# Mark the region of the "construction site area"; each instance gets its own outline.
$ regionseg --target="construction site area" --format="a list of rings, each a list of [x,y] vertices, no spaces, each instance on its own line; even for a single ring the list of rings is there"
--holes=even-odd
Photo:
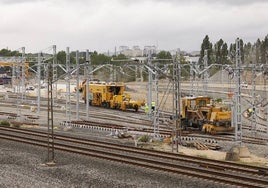
[[[12,176],[16,176],[27,186],[31,185],[45,187],[49,186],[64,187],[66,182],[72,187],[80,186],[117,187],[134,186],[138,184],[142,187],[174,187],[181,185],[188,187],[204,186],[209,187],[231,187],[242,186],[265,187],[268,183],[268,93],[267,89],[268,73],[268,64],[244,65],[241,61],[239,40],[236,40],[236,61],[232,64],[209,64],[206,52],[201,65],[193,61],[181,65],[178,54],[171,59],[157,60],[149,55],[145,57],[111,61],[101,65],[92,65],[88,49],[86,52],[85,63],[81,64],[79,60],[79,51],[75,53],[76,64],[71,64],[69,48],[66,48],[66,65],[57,64],[56,53],[56,46],[52,46],[50,55],[45,55],[41,52],[29,62],[25,57],[25,48],[22,48],[22,57],[0,57],[0,67],[9,67],[6,72],[1,71],[0,86],[0,125],[1,161],[5,164],[1,172],[0,185],[6,186],[10,185],[20,187],[19,184],[11,184]],[[41,178],[22,175],[33,169]],[[122,78],[134,76],[132,82],[122,82]],[[19,158],[18,162],[14,164],[14,158]],[[150,179],[144,179],[147,174]]]

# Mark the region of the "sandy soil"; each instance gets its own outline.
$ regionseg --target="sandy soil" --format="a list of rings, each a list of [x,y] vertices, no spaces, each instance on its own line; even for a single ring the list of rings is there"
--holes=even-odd
[[[182,146],[179,146],[179,153],[181,153],[186,155],[202,157],[211,159],[220,160],[225,160],[226,154],[227,153],[223,151],[205,150],[199,150]],[[265,166],[268,167],[268,158],[259,157],[253,154],[250,154],[249,157],[245,158],[240,158],[240,161],[238,162],[246,163],[250,164],[255,165]],[[172,149],[170,145],[166,144],[159,144],[152,146],[148,146],[150,147],[157,150],[161,150],[170,152]]]

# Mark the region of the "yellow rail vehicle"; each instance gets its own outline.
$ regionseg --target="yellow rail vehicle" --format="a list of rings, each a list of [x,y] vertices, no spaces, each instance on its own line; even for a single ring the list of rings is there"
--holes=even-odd
[[[29,62],[20,63],[18,62],[0,62],[0,66],[3,67],[20,67],[22,69],[23,66],[25,68],[24,72],[27,77],[29,74]]]
[[[182,99],[182,128],[185,129],[194,128],[198,128],[198,129],[211,134],[215,134],[232,132],[234,131],[234,127],[232,127],[231,120],[232,116],[231,111],[226,108],[228,107],[221,106],[217,106],[214,104],[210,104],[211,98],[209,97],[186,97]]]
[[[98,106],[115,109],[119,109],[124,111],[128,109],[132,109],[136,111],[138,111],[139,108],[144,105],[144,101],[135,101],[131,100],[131,98],[130,94],[126,93],[125,92],[125,88],[124,84],[120,83],[105,83],[101,82],[99,83],[89,83],[88,87],[88,91],[87,93],[86,90],[86,86],[84,83],[82,86],[82,98],[85,102],[85,104],[87,99],[86,97],[88,92],[88,94],[89,104],[94,106]]]

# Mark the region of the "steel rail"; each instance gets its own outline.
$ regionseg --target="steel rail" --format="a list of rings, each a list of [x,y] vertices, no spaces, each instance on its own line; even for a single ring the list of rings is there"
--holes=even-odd
[[[180,174],[205,179],[216,182],[221,182],[226,184],[247,187],[264,187],[268,184],[268,180],[257,179],[256,177],[248,177],[240,175],[220,172],[214,170],[197,168],[195,167],[188,167],[181,165],[176,165],[164,162],[132,156],[109,152],[79,147],[77,146],[72,146],[64,144],[56,143],[55,145],[55,149],[68,152],[85,155],[93,157],[98,158],[129,164],[136,166],[139,166],[147,168]],[[9,136],[1,135],[0,138],[20,142],[46,147],[46,141],[41,141],[37,139],[27,138],[23,137],[19,137],[14,138],[14,135]]]
[[[167,152],[150,150],[128,146],[102,141],[98,141],[86,139],[79,138],[71,136],[65,136],[58,134],[54,134],[54,139],[57,140],[66,141],[79,144],[95,146],[96,147],[100,147],[108,149],[118,150],[118,151],[122,150],[136,154],[140,154],[157,157],[162,157],[163,159],[167,159],[182,162],[186,162],[200,165],[200,161],[202,163],[201,166],[208,168],[213,168],[226,171],[227,170],[235,171],[239,170],[240,172],[247,173],[260,174],[258,175],[268,176],[268,168],[260,167],[256,166],[246,165],[235,163],[230,162],[207,159],[184,155],[171,153]],[[24,134],[29,134],[33,136],[37,136],[45,138],[47,137],[47,133],[42,132],[38,131],[33,131],[10,128],[1,128],[0,126],[0,130],[15,131],[13,132]]]

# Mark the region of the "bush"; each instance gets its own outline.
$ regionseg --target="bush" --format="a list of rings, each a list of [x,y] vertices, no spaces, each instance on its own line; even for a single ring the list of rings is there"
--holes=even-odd
[[[9,128],[10,124],[7,120],[4,120],[0,122],[0,125],[3,126],[8,126]]]
[[[222,103],[222,99],[221,98],[217,98],[215,101],[218,103]]]
[[[144,136],[140,137],[139,141],[142,142],[149,142],[149,138],[150,139],[148,135],[142,135]]]

